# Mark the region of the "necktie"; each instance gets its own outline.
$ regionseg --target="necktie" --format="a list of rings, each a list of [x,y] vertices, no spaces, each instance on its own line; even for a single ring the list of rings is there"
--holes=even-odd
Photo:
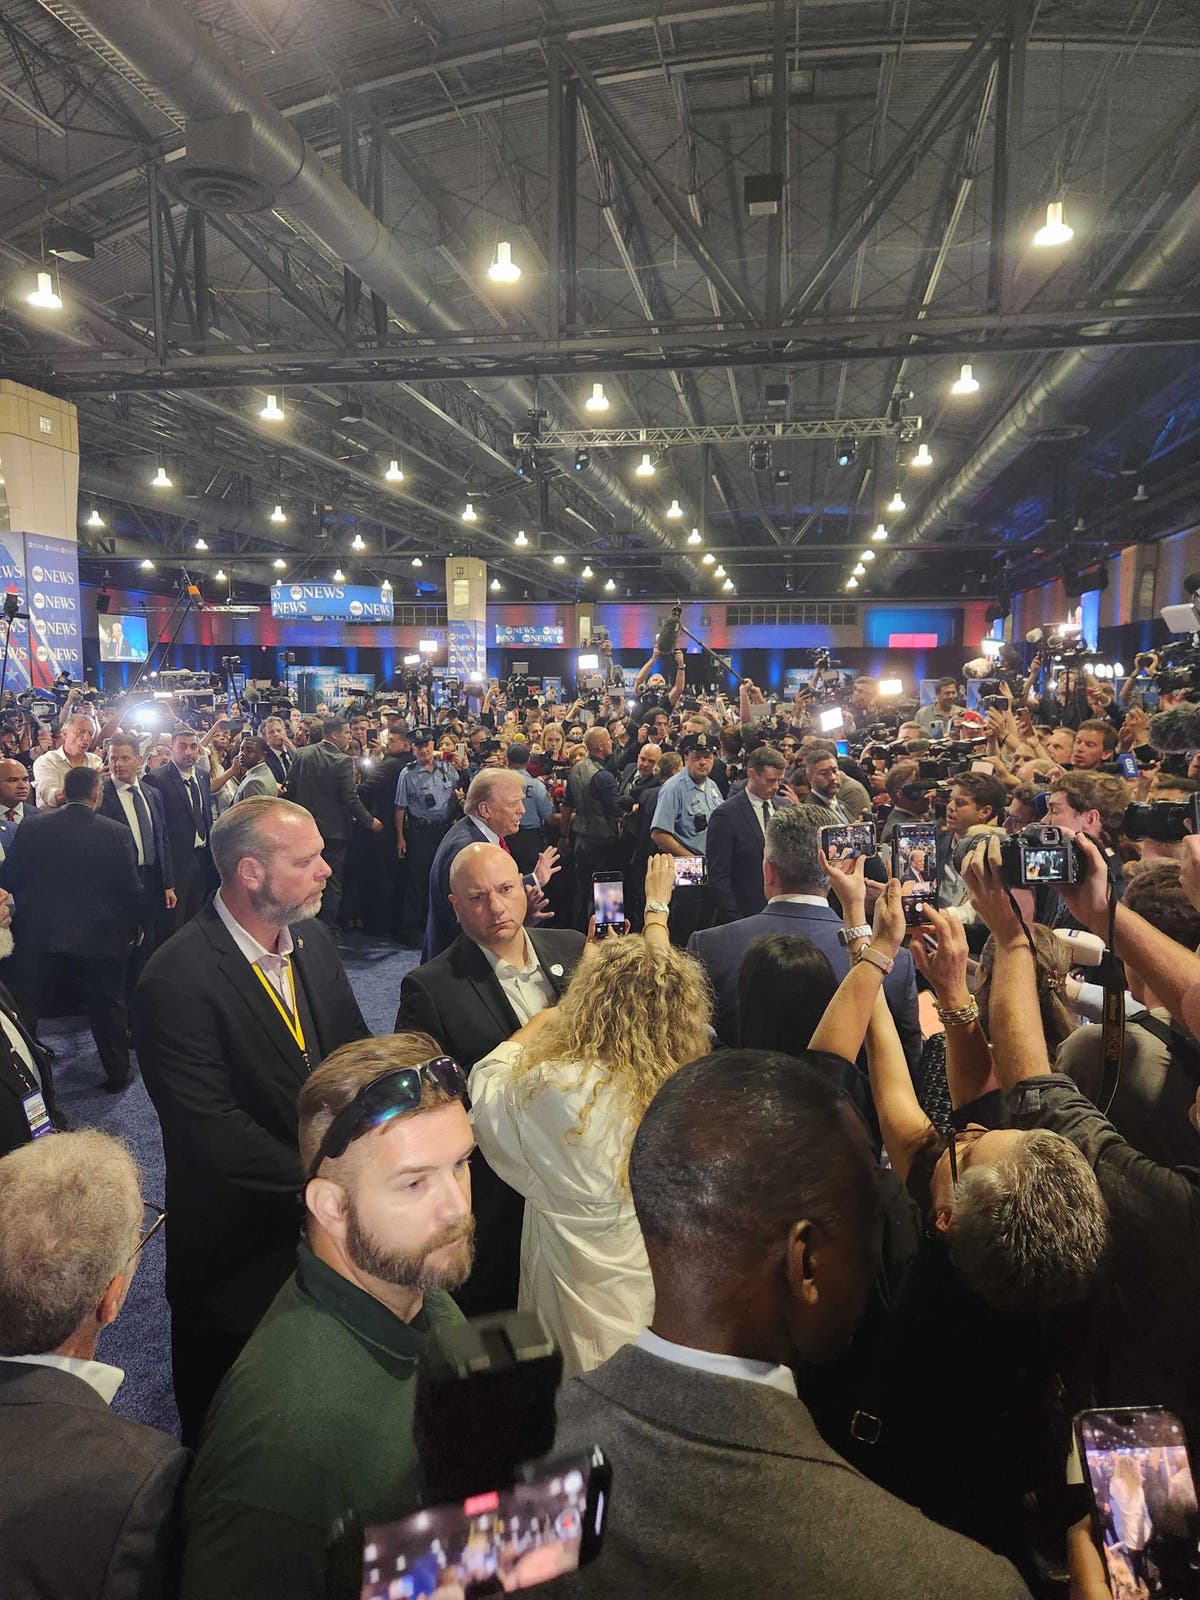
[[[141,837],[143,865],[150,866],[154,864],[155,854],[152,822],[147,804],[138,786],[134,783],[130,788],[132,802],[138,821]]]
[[[763,832],[766,833],[771,814],[770,802],[765,799],[761,802],[762,824]]]
[[[290,769],[291,758],[290,754],[286,749],[282,749],[279,753],[279,758],[283,771],[285,779]]]
[[[16,820],[14,807],[6,810],[5,814],[6,820],[11,822]]]
[[[184,781],[193,817],[196,833],[203,841],[205,837],[203,808],[197,783],[194,777],[189,777]]]
[[[505,838],[501,837],[499,841],[499,847],[506,853],[511,854],[511,850]]]

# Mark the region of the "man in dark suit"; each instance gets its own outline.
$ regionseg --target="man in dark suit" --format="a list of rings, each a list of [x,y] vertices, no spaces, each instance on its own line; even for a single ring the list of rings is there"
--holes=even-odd
[[[1009,1562],[934,1523],[863,1476],[826,1444],[797,1392],[796,1375],[842,1354],[863,1315],[876,1265],[878,1176],[862,1123],[819,1065],[761,1050],[710,1055],[683,1067],[660,1086],[634,1138],[628,1178],[654,1281],[653,1325],[599,1368],[568,1383],[557,1395],[557,1452],[600,1446],[621,1473],[622,1493],[613,1497],[604,1549],[597,1561],[557,1583],[556,1592],[576,1598],[652,1594],[666,1600],[725,1600],[731,1592],[760,1596],[804,1595],[819,1600],[1029,1600],[1024,1582]]]
[[[188,1459],[186,1451],[165,1434],[108,1409],[124,1374],[96,1357],[97,1335],[119,1314],[149,1231],[135,1163],[120,1142],[95,1129],[37,1140],[0,1160],[0,1236],[5,1240],[5,1268],[0,1284],[0,1328],[3,1338],[0,1378],[0,1589],[8,1600],[31,1600],[35,1596],[86,1596],[93,1600],[161,1600],[173,1593],[177,1551],[177,1497]],[[79,1193],[88,1195],[86,1236],[80,1236]]]
[[[286,788],[291,764],[296,752],[291,742],[286,725],[281,717],[273,716],[265,719],[259,731],[267,746],[265,760],[280,787]]]
[[[134,844],[144,899],[139,924],[140,938],[131,950],[126,975],[127,1001],[153,949],[173,932],[172,914],[176,904],[170,849],[161,794],[139,781],[142,764],[139,745],[135,736],[118,733],[108,744],[108,764],[112,776],[104,781],[100,812],[128,829]]]
[[[474,843],[458,853],[451,874],[451,902],[462,931],[446,952],[407,975],[402,984],[396,1032],[427,1031],[466,1071],[543,1008],[557,1003],[584,948],[584,936],[572,930],[534,930],[525,926],[529,903],[513,856],[490,844]],[[473,1202],[477,1221],[476,1263],[470,1279],[456,1297],[467,1316],[516,1307],[523,1199],[491,1173],[477,1151],[472,1161]]]
[[[754,750],[747,761],[746,787],[719,805],[709,818],[706,848],[709,890],[714,909],[714,926],[727,923],[762,912],[765,904],[761,870],[766,829],[776,808],[792,803],[793,795],[778,798],[786,767],[786,758],[771,746],[763,745]]]
[[[15,1001],[7,989],[0,983],[0,1156],[31,1141],[37,1131],[46,1125],[42,1120],[43,1109],[52,1127],[64,1127],[54,1099],[49,1054],[23,1025]],[[7,924],[8,913],[6,901],[0,910],[5,920],[0,929],[0,960],[12,952],[12,936]]]
[[[807,938],[826,954],[839,981],[849,969],[849,956],[839,937],[843,920],[828,904],[828,881],[819,861],[819,828],[829,825],[827,809],[806,803],[786,807],[772,815],[765,842],[762,876],[766,905],[760,913],[720,927],[694,932],[686,948],[705,965],[716,994],[715,1030],[722,1041],[732,1046],[738,1043],[737,984],[742,957],[754,939],[771,934],[789,934]],[[901,950],[882,988],[896,1024],[911,1072],[915,1070],[921,1054],[922,1036],[918,1016],[915,971],[909,951]]]
[[[355,823],[376,834],[383,832],[383,823],[366,809],[357,793],[354,764],[347,752],[350,734],[343,720],[330,717],[323,722],[321,740],[298,751],[291,765],[288,780],[288,797],[296,804],[303,806],[312,816],[324,842],[323,854],[331,872],[321,905],[320,919],[331,927],[337,928],[344,881],[346,855]]]
[[[213,827],[213,848],[222,888],[200,916],[158,950],[147,965],[134,995],[133,1026],[139,1062],[162,1127],[171,1226],[167,1239],[166,1288],[172,1311],[173,1368],[177,1401],[187,1441],[196,1438],[212,1393],[294,1265],[303,1175],[297,1149],[297,1093],[312,1069],[336,1047],[369,1034],[329,934],[315,919],[330,871],[321,853],[322,840],[308,812],[282,799],[252,798],[232,807]]]
[[[395,937],[400,931],[400,916],[407,865],[397,857],[394,833],[394,799],[399,775],[413,760],[408,731],[403,723],[395,722],[384,735],[381,753],[374,757],[359,786],[358,795],[367,810],[382,823],[383,833],[363,837],[364,874],[362,886],[362,902],[366,931]]]
[[[54,810],[31,815],[23,821],[0,868],[0,886],[14,896],[14,953],[8,964],[9,981],[27,1029],[35,1034],[40,1013],[66,982],[80,987],[108,1089],[118,1091],[131,1082],[124,984],[125,962],[137,931],[143,896],[129,830],[97,814],[102,796],[102,775],[91,767],[70,768],[63,782],[64,805]]]
[[[174,927],[178,931],[198,913],[213,888],[213,868],[209,841],[214,821],[207,763],[199,763],[200,737],[194,730],[181,726],[171,735],[171,761],[144,777],[144,785],[156,789],[162,800],[167,829],[175,894]]]
[[[0,760],[0,861],[7,851],[15,834],[25,815],[33,813],[32,787],[28,770],[18,759]]]

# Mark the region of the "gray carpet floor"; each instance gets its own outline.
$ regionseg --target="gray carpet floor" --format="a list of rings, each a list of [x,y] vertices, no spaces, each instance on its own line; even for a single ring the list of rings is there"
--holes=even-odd
[[[139,1076],[127,1091],[114,1097],[100,1087],[103,1075],[85,1018],[65,1016],[42,1023],[42,1038],[56,1052],[55,1081],[59,1102],[73,1127],[97,1127],[127,1141],[141,1168],[144,1197],[162,1203],[164,1192],[162,1144],[156,1114]],[[113,1404],[115,1410],[178,1435],[179,1427],[171,1385],[168,1311],[163,1288],[163,1245],[160,1233],[145,1250],[121,1317],[100,1337],[99,1358],[124,1369],[126,1376]],[[368,1026],[375,1035],[393,1030],[401,979],[419,960],[419,954],[364,935],[345,935],[342,950],[346,969]]]

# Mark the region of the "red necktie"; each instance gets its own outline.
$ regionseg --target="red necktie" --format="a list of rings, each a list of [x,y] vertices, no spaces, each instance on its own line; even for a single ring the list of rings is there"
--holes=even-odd
[[[499,843],[499,847],[506,853],[511,854],[511,850],[505,838],[501,837]]]
[[[15,820],[15,809],[7,809],[5,815],[7,820],[11,822]]]

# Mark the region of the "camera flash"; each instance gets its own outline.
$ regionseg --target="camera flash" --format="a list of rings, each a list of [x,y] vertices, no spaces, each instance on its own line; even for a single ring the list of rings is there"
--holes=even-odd
[[[827,732],[838,730],[844,726],[844,717],[840,708],[835,708],[820,713],[819,719],[821,730]]]

